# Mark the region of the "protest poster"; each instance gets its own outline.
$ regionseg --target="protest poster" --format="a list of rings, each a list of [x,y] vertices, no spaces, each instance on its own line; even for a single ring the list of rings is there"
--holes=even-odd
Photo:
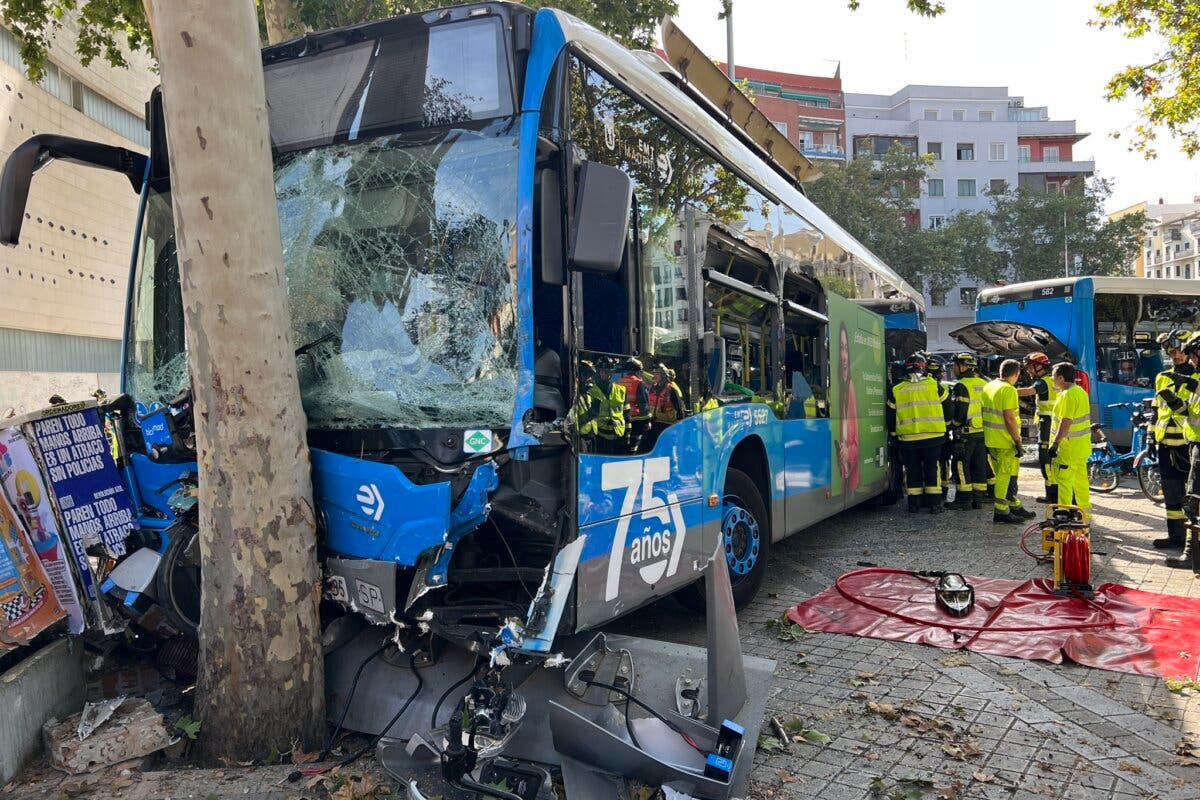
[[[70,633],[81,633],[85,626],[85,617],[70,566],[72,552],[63,540],[35,456],[19,428],[2,428],[0,432],[0,493],[6,494],[11,507],[15,509],[25,524],[33,546],[49,579],[59,604],[67,614]]]
[[[125,538],[136,525],[134,511],[112,455],[99,413],[94,400],[51,407],[22,418],[26,432],[36,445],[46,478],[52,489],[62,525],[70,540],[88,545],[99,541],[113,558],[125,555]]]
[[[0,649],[10,649],[28,643],[39,633],[67,615],[58,603],[50,581],[29,539],[23,523],[9,503],[4,493],[0,491]]]

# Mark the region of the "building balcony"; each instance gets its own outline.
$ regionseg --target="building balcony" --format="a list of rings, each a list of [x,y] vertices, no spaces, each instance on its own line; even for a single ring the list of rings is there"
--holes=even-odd
[[[840,161],[846,160],[846,154],[843,147],[839,145],[802,145],[802,153],[811,159],[834,159]]]
[[[1030,174],[1052,174],[1056,175],[1079,174],[1092,174],[1094,170],[1094,160],[1049,160],[1042,158],[1018,158],[1018,172]]]

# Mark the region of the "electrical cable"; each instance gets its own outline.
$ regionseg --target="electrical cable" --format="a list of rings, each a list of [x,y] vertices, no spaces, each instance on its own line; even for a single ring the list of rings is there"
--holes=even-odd
[[[431,730],[437,728],[437,715],[442,705],[451,693],[464,684],[475,675],[481,663],[482,657],[477,656],[469,672],[458,681],[447,688],[440,697],[434,707],[431,715],[430,726]]]
[[[1029,549],[1026,543],[1028,538],[1036,531],[1041,531],[1041,522],[1036,521],[1027,527],[1020,538],[1019,543],[1020,549],[1026,554],[1040,563],[1045,563],[1052,560],[1052,556],[1044,552],[1039,552]]]
[[[330,754],[340,733],[362,674],[366,666],[385,651],[392,643],[388,641],[370,654],[361,662],[356,671],[349,690],[345,704],[338,719],[333,732],[325,746],[318,757],[317,761],[324,761]]]
[[[882,615],[896,618],[912,624],[942,628],[952,633],[961,631],[983,633],[1032,632],[1063,630],[1086,630],[1113,627],[1118,623],[1112,614],[1089,598],[1076,594],[1075,596],[1104,617],[1103,621],[1031,626],[994,627],[989,624],[979,625],[958,624],[908,615],[870,602],[854,594],[843,584],[846,579],[869,574],[914,576],[914,572],[907,570],[875,567],[853,571],[839,577],[834,582],[835,589],[846,599]],[[996,612],[1002,607],[998,606]]]
[[[585,682],[587,686],[595,686],[617,692],[625,697],[627,702],[631,701],[652,715],[677,734],[694,749],[703,754],[708,754],[693,738],[675,724],[671,722],[659,712],[640,700],[627,690],[617,686],[599,681],[590,680]],[[628,714],[626,718],[628,725]]]

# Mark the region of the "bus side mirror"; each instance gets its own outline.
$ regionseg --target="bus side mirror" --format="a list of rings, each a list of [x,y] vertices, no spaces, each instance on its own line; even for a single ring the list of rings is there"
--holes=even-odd
[[[569,263],[572,270],[602,274],[614,274],[620,270],[628,236],[633,196],[633,184],[629,176],[620,169],[599,163],[584,161],[580,167],[569,256]]]
[[[0,180],[0,243],[13,246],[18,243],[33,174],[54,160],[62,160],[125,174],[135,192],[140,192],[145,177],[148,160],[146,156],[126,149],[74,138],[49,134],[42,134],[30,138],[13,150],[6,162]]]

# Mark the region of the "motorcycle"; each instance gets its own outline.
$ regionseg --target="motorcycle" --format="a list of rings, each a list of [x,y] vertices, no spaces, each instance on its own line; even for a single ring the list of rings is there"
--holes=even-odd
[[[1161,476],[1155,443],[1150,433],[1150,427],[1153,417],[1152,399],[1147,398],[1140,403],[1120,403],[1108,405],[1109,409],[1126,409],[1129,413],[1134,427],[1130,450],[1125,453],[1119,452],[1105,434],[1101,423],[1095,423],[1091,426],[1093,438],[1092,452],[1088,464],[1088,478],[1091,489],[1101,493],[1112,493],[1120,484],[1123,476],[1136,475],[1142,493],[1154,503],[1163,503]]]

